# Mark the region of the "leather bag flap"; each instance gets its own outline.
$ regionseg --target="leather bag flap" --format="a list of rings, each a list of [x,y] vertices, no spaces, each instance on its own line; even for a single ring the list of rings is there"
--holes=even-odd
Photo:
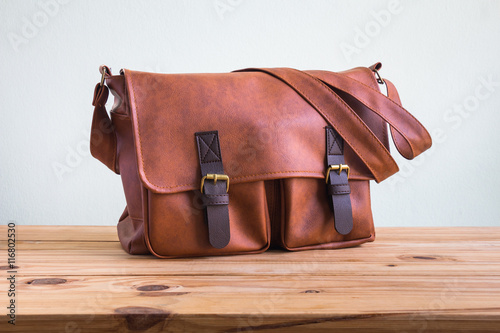
[[[158,74],[124,70],[125,82],[129,100],[130,115],[132,120],[138,167],[141,180],[147,188],[157,193],[173,193],[198,189],[201,181],[195,137],[195,132],[218,131],[225,172],[229,176],[231,186],[240,183],[292,177],[325,178],[325,152],[324,127],[328,125],[319,113],[293,90],[284,83],[268,75],[257,72],[238,72],[218,74]],[[387,147],[386,123],[361,105],[354,109]],[[346,147],[345,158],[351,169],[350,179],[374,179],[368,169],[350,148]],[[370,69],[360,68],[343,73],[376,87],[376,83]]]

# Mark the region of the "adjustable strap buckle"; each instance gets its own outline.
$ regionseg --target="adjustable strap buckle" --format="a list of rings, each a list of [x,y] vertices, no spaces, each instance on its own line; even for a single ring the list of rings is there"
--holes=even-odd
[[[200,187],[208,230],[209,243],[215,248],[222,249],[228,245],[231,237],[229,211],[229,177],[225,174],[224,170],[218,131],[196,132],[195,135],[197,143],[201,174],[202,178]]]
[[[101,88],[102,87],[104,83],[105,79],[106,72],[105,68],[102,72],[100,83]]]
[[[108,66],[102,65],[99,68],[99,70],[101,74],[101,78],[100,85],[102,87],[104,85],[106,76],[111,76],[111,70]]]
[[[200,189],[201,193],[203,193],[205,181],[206,179],[210,180],[214,180],[214,186],[217,182],[217,180],[222,180],[227,182],[226,185],[226,192],[230,191],[229,190],[229,178],[227,175],[221,174],[208,174],[204,176],[203,176],[201,180],[201,184]]]
[[[385,83],[385,82],[381,76],[379,72],[376,68],[372,68],[372,71],[375,73],[376,79],[379,84],[384,85]]]
[[[329,198],[331,208],[333,212],[335,230],[342,235],[347,235],[353,230],[353,223],[352,208],[350,196],[351,191],[348,181],[350,174],[350,167],[345,163],[344,156],[344,142],[341,136],[330,126],[326,126],[326,163],[327,169],[326,178],[327,194]],[[342,173],[344,170],[345,174]],[[330,172],[335,171],[335,173]]]
[[[331,170],[332,171],[338,171],[339,176],[343,170],[344,172],[344,169],[347,173],[347,178],[349,178],[350,173],[350,169],[348,165],[346,164],[338,164],[336,165],[329,165],[329,166],[326,173],[326,183],[328,183]]]

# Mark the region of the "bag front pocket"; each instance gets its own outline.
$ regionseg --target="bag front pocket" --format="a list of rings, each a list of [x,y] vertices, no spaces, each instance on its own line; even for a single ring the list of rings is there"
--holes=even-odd
[[[302,250],[316,248],[338,248],[356,245],[368,241],[372,241],[375,235],[371,210],[368,180],[348,180],[351,188],[351,202],[353,213],[353,229],[348,235],[341,235],[335,230],[333,213],[328,201],[324,179],[300,178],[283,179],[282,191],[283,195],[282,206],[283,217],[281,229],[281,240],[283,247],[289,250]]]
[[[270,236],[270,225],[265,190],[263,181],[231,185],[229,193],[229,203],[230,243],[220,250],[210,245],[207,225],[204,215],[204,209],[201,196],[199,191],[192,191],[169,194],[159,194],[145,189],[144,204],[146,215],[146,242],[151,252],[159,257],[165,258],[199,256],[223,255],[264,252],[269,246]]]

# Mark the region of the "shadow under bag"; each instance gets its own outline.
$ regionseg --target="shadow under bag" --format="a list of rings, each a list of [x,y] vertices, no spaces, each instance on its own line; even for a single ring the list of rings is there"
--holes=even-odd
[[[271,246],[289,250],[330,249],[354,246],[374,240],[375,234],[371,210],[369,180],[380,182],[399,170],[389,151],[388,126],[397,151],[410,160],[431,146],[431,137],[423,126],[401,106],[398,94],[393,84],[378,74],[381,64],[377,63],[369,68],[361,67],[337,73],[326,71],[303,71],[287,68],[251,68],[223,74],[161,74],[122,70],[119,75],[112,75],[109,67],[101,66],[102,80],[96,87],[93,102],[94,108],[90,144],[92,155],[122,177],[127,206],[118,223],[118,236],[125,251],[131,254],[153,254],[162,258],[241,254],[263,252]],[[114,95],[114,104],[109,114],[104,108],[110,91]],[[379,85],[386,85],[387,95],[380,93]]]

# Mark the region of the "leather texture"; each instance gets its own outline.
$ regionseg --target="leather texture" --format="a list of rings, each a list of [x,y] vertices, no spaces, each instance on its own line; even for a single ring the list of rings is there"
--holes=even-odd
[[[122,70],[120,75],[112,75],[109,67],[102,67],[106,85],[97,85],[94,93],[91,144],[92,155],[121,176],[128,207],[118,222],[118,233],[123,249],[132,254],[151,254],[165,258],[256,253],[264,251],[272,244],[289,250],[328,249],[347,247],[374,240],[375,234],[371,211],[369,180],[381,181],[398,171],[397,166],[389,151],[387,123],[397,150],[407,159],[413,158],[431,146],[431,138],[423,126],[403,108],[394,85],[384,78],[389,96],[381,93],[374,72],[380,69],[380,63],[371,68],[361,67],[338,73],[323,71],[302,71],[286,68],[257,68],[219,74],[161,74]],[[343,143],[343,163],[349,166],[350,173],[342,172],[325,188],[325,178],[328,167],[328,145],[324,135],[326,127],[331,127]],[[217,133],[218,149],[200,148],[195,133]],[[206,180],[204,194],[200,190],[201,178],[210,173],[227,175],[231,184],[226,194],[226,180]],[[110,91],[115,100],[109,116],[104,107]],[[218,167],[206,167],[201,162],[209,155]],[[209,137],[202,141],[211,147]],[[348,197],[352,209],[346,208]],[[351,223],[347,215],[347,210],[351,212]],[[330,176],[339,174],[331,170]]]

